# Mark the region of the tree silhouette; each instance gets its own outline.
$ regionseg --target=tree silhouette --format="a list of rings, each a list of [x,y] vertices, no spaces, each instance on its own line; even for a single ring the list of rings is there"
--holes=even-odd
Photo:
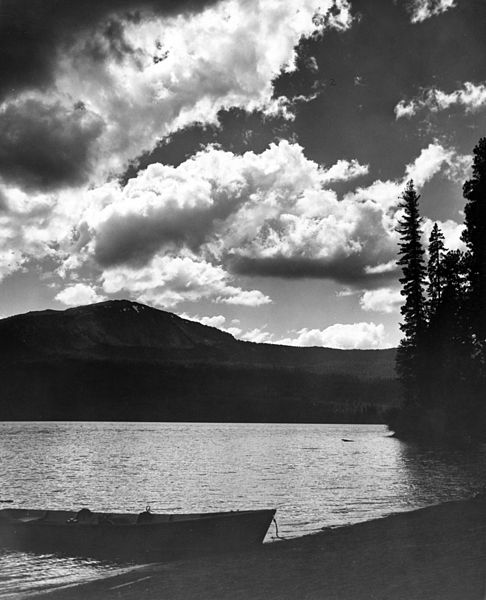
[[[444,254],[440,264],[442,284],[440,299],[435,308],[435,312],[431,313],[427,331],[427,345],[429,376],[429,388],[431,396],[431,405],[441,408],[448,413],[458,413],[460,405],[464,406],[468,403],[465,399],[469,383],[470,346],[467,342],[467,328],[463,308],[467,283],[464,256],[462,252],[455,250]]]
[[[434,436],[450,439],[470,440],[486,438],[486,405],[484,391],[486,387],[486,138],[482,138],[474,150],[473,177],[464,183],[463,192],[466,199],[465,214],[465,229],[462,236],[468,251],[445,251],[444,235],[436,223],[433,228],[429,240],[427,303],[423,297],[425,270],[423,256],[421,222],[417,196],[412,181],[407,184],[400,207],[404,214],[397,227],[400,237],[398,264],[402,267],[403,275],[400,280],[405,301],[402,309],[403,321],[400,326],[404,334],[397,353],[397,372],[404,388],[406,402],[390,423],[399,435],[425,437]]]
[[[486,138],[481,138],[474,149],[473,176],[463,185],[463,194],[467,202],[465,206],[465,228],[462,237],[468,248],[469,288],[469,317],[471,328],[471,332],[477,343],[482,344],[486,343]]]
[[[424,293],[425,276],[424,251],[422,244],[422,220],[420,216],[418,203],[419,197],[415,190],[413,181],[409,181],[402,196],[402,201],[398,208],[403,209],[403,215],[397,226],[397,230],[400,235],[398,265],[402,267],[403,276],[399,280],[402,285],[401,294],[406,298],[401,310],[403,318],[400,328],[404,334],[397,353],[397,370],[404,387],[407,404],[412,405],[420,405],[420,382],[421,378],[420,357],[421,344],[424,336],[426,324],[426,313]]]
[[[444,236],[441,230],[435,222],[430,235],[428,250],[429,250],[428,273],[429,284],[427,290],[429,314],[429,319],[436,313],[441,300],[443,291],[446,281],[443,270],[443,259],[445,250],[444,243]]]

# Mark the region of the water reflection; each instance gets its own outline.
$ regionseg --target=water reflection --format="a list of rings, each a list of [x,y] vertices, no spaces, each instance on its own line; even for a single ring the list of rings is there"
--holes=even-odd
[[[37,591],[92,580],[106,574],[115,574],[125,571],[128,567],[124,568],[119,565],[108,563],[102,563],[93,560],[62,557],[51,555],[38,555],[31,553],[8,551],[0,551],[0,597],[12,597],[19,593],[35,590]]]
[[[406,443],[396,440],[397,448],[397,466],[403,475],[403,481],[404,491],[411,506],[430,504],[444,501],[469,497],[483,490],[486,480],[486,450],[482,447],[447,447],[436,445],[428,445],[417,443]]]

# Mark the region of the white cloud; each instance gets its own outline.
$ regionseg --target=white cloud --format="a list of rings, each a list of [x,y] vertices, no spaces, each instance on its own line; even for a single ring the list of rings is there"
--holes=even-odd
[[[369,274],[377,274],[390,273],[395,271],[397,266],[397,262],[395,258],[385,263],[383,263],[372,266],[365,266],[365,272]]]
[[[223,329],[225,325],[226,321],[226,317],[222,315],[206,316],[193,315],[189,315],[185,313],[179,315],[180,317],[188,320],[195,321],[207,326],[214,327],[219,329]]]
[[[408,180],[413,178],[416,189],[420,189],[437,174],[443,173],[455,181],[459,172],[464,174],[468,157],[459,154],[452,148],[447,148],[436,141],[421,150],[419,156],[406,166],[404,176],[400,179],[392,181],[386,181],[378,180],[364,188],[359,187],[345,196],[345,200],[364,201],[376,202],[387,214],[390,208],[396,208]]]
[[[123,290],[166,306],[205,297],[222,304],[261,305],[271,300],[259,291],[239,288],[228,271],[279,275],[341,278],[352,283],[358,278],[384,274],[375,269],[390,262],[396,244],[393,215],[403,181],[377,181],[340,200],[327,186],[335,181],[350,180],[368,173],[368,166],[344,159],[324,169],[306,158],[300,146],[283,141],[260,154],[249,152],[240,157],[211,147],[175,168],[154,163],[123,187],[114,180],[85,191],[66,190],[61,193],[28,194],[13,187],[5,188],[1,206],[8,205],[5,233],[0,242],[0,273],[14,272],[29,258],[49,257],[59,262],[58,276],[90,270],[94,278],[100,276],[106,293]],[[118,172],[133,158],[154,147],[158,139],[193,122],[214,122],[219,108],[237,106],[271,112],[279,109],[273,98],[272,80],[282,69],[294,69],[295,46],[302,37],[312,35],[317,25],[311,21],[316,7],[312,0],[293,0],[286,2],[234,0],[220,3],[196,14],[147,19],[142,12],[139,20],[124,24],[126,41],[134,52],[100,61],[92,58],[86,50],[100,32],[79,35],[74,53],[67,47],[55,74],[55,89],[32,98],[50,115],[48,104],[66,107],[66,112],[104,124],[94,146],[87,149],[91,161],[98,152],[98,164],[108,164],[108,172]],[[339,1],[337,9],[319,21],[319,27],[345,29],[351,25],[350,2]],[[424,182],[437,167],[438,157],[435,164],[415,164],[415,174]],[[321,16],[334,4],[329,0],[320,5]],[[33,100],[18,95],[15,106]],[[166,59],[154,62],[154,55],[163,54]]]
[[[429,239],[432,229],[436,222],[444,234],[444,245],[449,250],[465,250],[465,244],[461,240],[461,236],[465,226],[452,220],[441,221],[439,220],[435,221],[428,218],[424,218],[423,227],[424,237],[424,241]]]
[[[437,143],[431,143],[427,148],[423,149],[414,162],[406,167],[406,179],[412,179],[417,187],[422,187],[425,183],[433,178],[443,168],[444,164],[449,165],[453,163],[455,157],[455,153],[453,149],[447,149]]]
[[[397,310],[403,302],[403,297],[399,290],[386,287],[373,290],[365,291],[360,299],[360,305],[363,310],[368,311],[376,312],[391,313]]]
[[[397,119],[404,117],[411,118],[420,111],[426,109],[434,113],[446,110],[454,106],[463,107],[467,113],[473,113],[485,107],[486,105],[486,84],[475,84],[471,82],[465,82],[461,88],[448,93],[435,88],[431,88],[424,91],[420,97],[408,101],[402,100],[395,107],[395,114]]]
[[[341,161],[326,169],[307,159],[299,145],[281,141],[260,154],[248,152],[241,156],[210,147],[176,167],[158,164],[152,164],[121,188],[116,182],[89,193],[84,221],[79,224],[89,235],[84,242],[106,271],[118,266],[142,267],[160,253],[171,253],[185,249],[200,255],[213,265],[226,264],[238,271],[241,260],[280,259],[284,261],[301,260],[320,263],[322,271],[331,270],[333,261],[353,260],[368,249],[370,260],[384,262],[395,248],[380,239],[387,236],[381,221],[381,207],[374,202],[357,203],[338,200],[336,193],[324,188],[328,181],[353,177],[368,170],[355,161]],[[256,291],[241,290],[221,297],[218,302],[254,305],[262,303],[262,296]]]
[[[180,317],[214,327],[232,334],[235,338],[255,343],[261,343],[307,347],[315,346],[342,349],[371,349],[382,348],[391,346],[386,340],[384,326],[379,324],[363,322],[348,324],[335,324],[323,330],[303,328],[295,332],[289,332],[287,337],[281,338],[268,331],[266,325],[247,331],[243,331],[237,327],[228,326],[226,317],[222,315],[209,316],[189,315],[183,312]]]
[[[394,108],[396,119],[403,118],[403,117],[410,118],[415,115],[418,109],[417,105],[415,101],[408,102],[401,100]]]
[[[406,180],[412,176],[419,187],[439,172],[449,173],[458,158],[453,151],[437,143],[428,145],[406,169],[402,179],[394,181],[377,181],[348,193],[342,198],[326,187],[330,179],[352,175],[365,169],[355,161],[342,161],[325,168],[306,158],[301,146],[283,141],[258,154],[251,151],[239,156],[210,146],[176,167],[154,163],[123,186],[115,180],[85,191],[66,190],[60,194],[27,194],[15,188],[3,186],[2,191],[8,209],[0,214],[0,260],[4,273],[16,271],[27,260],[49,258],[58,263],[57,274],[65,279],[70,273],[84,281],[90,276],[96,282],[100,276],[106,294],[124,290],[138,299],[150,301],[162,306],[174,306],[179,302],[207,298],[216,303],[258,306],[271,301],[258,290],[244,289],[238,285],[235,275],[330,278],[357,289],[380,286],[394,276],[397,236],[395,229],[397,208]]]
[[[76,306],[89,304],[102,301],[107,297],[100,295],[89,285],[81,283],[78,283],[67,287],[58,293],[54,298],[57,300],[68,306]]]
[[[127,266],[121,266],[105,270],[102,276],[103,290],[110,295],[123,290],[133,295],[140,301],[166,308],[172,307],[183,301],[197,301],[205,298],[217,303],[223,303],[240,304],[250,306],[257,306],[270,303],[271,299],[257,290],[246,291],[230,283],[231,278],[223,268],[189,256],[181,257],[163,256],[155,256],[146,266],[134,268]]]
[[[244,331],[239,327],[234,326],[239,324],[239,320],[232,319],[229,325],[228,325],[226,317],[222,315],[208,316],[190,315],[186,313],[181,313],[179,316],[185,319],[198,322],[204,325],[215,327],[232,335],[236,338],[244,341],[248,341],[258,343],[273,343],[274,335],[267,331],[265,331],[266,326],[259,328],[255,328],[248,331]]]
[[[411,23],[417,23],[422,22],[431,17],[439,15],[456,6],[456,0],[414,0],[412,6]]]
[[[385,338],[384,326],[380,324],[362,322],[349,324],[335,324],[323,330],[303,328],[295,332],[289,332],[288,337],[281,338],[268,331],[266,325],[247,331],[243,331],[239,328],[227,327],[225,317],[221,315],[210,317],[190,316],[184,313],[180,317],[196,321],[206,325],[215,326],[222,330],[230,333],[238,339],[251,342],[306,347],[316,346],[343,349],[370,349],[390,347]]]
[[[257,343],[275,343],[273,334],[265,330],[265,326],[260,328],[255,328],[247,332],[242,333],[238,337],[242,340]]]
[[[226,289],[225,294],[217,297],[215,301],[218,303],[234,305],[248,306],[250,307],[258,306],[270,303],[271,299],[258,290],[245,290],[232,286],[228,286]]]
[[[344,324],[337,323],[323,330],[306,328],[299,330],[295,336],[282,339],[273,343],[297,346],[317,346],[341,349],[374,349],[390,347],[385,338],[385,332],[383,324],[376,324],[372,322],[358,322],[360,323]]]
[[[369,165],[361,165],[358,161],[353,159],[352,161],[342,160],[338,160],[335,164],[325,171],[322,178],[323,183],[338,181],[347,181],[368,174],[369,170]]]
[[[185,319],[198,322],[204,325],[215,327],[232,335],[233,337],[238,338],[241,336],[242,332],[241,328],[235,326],[240,323],[238,319],[232,319],[229,325],[227,323],[227,319],[222,315],[207,316],[191,315],[182,312],[179,316]]]

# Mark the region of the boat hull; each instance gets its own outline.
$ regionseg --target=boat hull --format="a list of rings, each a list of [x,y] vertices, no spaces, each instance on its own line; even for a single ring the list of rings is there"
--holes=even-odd
[[[241,511],[224,513],[207,513],[200,515],[154,515],[151,523],[119,522],[125,515],[107,516],[99,514],[90,522],[75,522],[75,514],[63,511],[39,511],[17,511],[8,509],[0,512],[0,545],[9,548],[42,553],[49,553],[92,558],[138,562],[168,561],[210,553],[233,552],[247,549],[262,543],[276,510]],[[132,515],[126,515],[127,522]]]

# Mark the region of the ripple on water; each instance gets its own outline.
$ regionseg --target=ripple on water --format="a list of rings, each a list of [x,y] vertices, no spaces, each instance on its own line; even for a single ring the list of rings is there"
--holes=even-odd
[[[213,424],[160,423],[0,423],[0,500],[13,499],[13,504],[0,504],[0,509],[10,506],[46,509],[76,509],[82,506],[113,512],[139,512],[149,503],[154,512],[194,512],[276,507],[279,530],[286,538],[317,531],[324,527],[348,524],[446,500],[467,497],[482,487],[486,463],[486,450],[473,454],[463,451],[433,450],[403,443],[390,437],[383,426],[363,425]],[[45,586],[63,585],[101,576],[127,566],[68,558],[4,552],[0,554],[0,596]],[[272,525],[268,537],[269,541],[276,536]],[[353,444],[342,443],[343,438],[355,440]]]

